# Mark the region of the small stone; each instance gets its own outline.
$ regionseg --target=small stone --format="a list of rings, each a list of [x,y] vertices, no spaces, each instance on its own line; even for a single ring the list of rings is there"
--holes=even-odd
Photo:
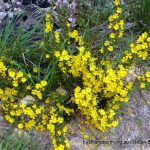
[[[63,86],[59,86],[56,90],[57,93],[63,96],[66,96],[67,95],[67,91],[65,90]]]
[[[16,5],[21,5],[21,2],[16,2]]]
[[[29,133],[26,132],[17,128],[15,128],[14,131],[17,135],[18,133],[18,136],[25,136],[26,138],[27,139],[28,139],[29,141],[30,137]]]
[[[4,6],[6,10],[9,10],[11,6],[10,4],[6,3],[5,2]]]
[[[81,138],[77,137],[73,137],[70,141],[71,149],[76,150],[86,150],[87,148],[87,144],[84,144],[84,142]]]
[[[5,12],[0,12],[0,21],[1,21],[6,17],[7,13]]]
[[[42,8],[40,9],[46,12],[49,12],[50,11],[50,7],[46,7],[48,8]]]
[[[4,120],[2,116],[0,116],[0,122]]]
[[[38,1],[38,6],[41,8],[46,8],[50,7],[50,3],[46,0],[42,0],[44,1]]]
[[[0,3],[0,12],[4,12],[5,10],[4,6],[2,6],[4,5]]]
[[[21,103],[25,104],[26,105],[34,102],[35,100],[32,96],[28,95],[27,96],[23,98],[20,102]]]
[[[14,8],[14,12],[19,12],[23,10],[20,8]]]
[[[3,0],[0,0],[0,5],[2,5],[4,3]]]
[[[10,11],[7,12],[9,18],[13,18],[14,14]]]
[[[22,4],[25,5],[27,5],[31,3],[31,1],[29,0],[22,0]]]
[[[48,0],[49,3],[52,3],[54,1],[52,0]]]

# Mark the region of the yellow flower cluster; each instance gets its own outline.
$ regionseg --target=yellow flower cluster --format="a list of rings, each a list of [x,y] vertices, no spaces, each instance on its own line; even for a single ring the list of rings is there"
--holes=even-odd
[[[49,131],[52,138],[53,139],[52,142],[55,150],[59,150],[69,149],[70,147],[69,141],[66,138],[65,140],[65,135],[67,131],[67,127],[64,123],[64,118],[58,115],[58,114],[60,111],[64,112],[69,115],[74,112],[73,110],[60,105],[61,104],[56,105],[55,107],[49,105],[50,104],[47,105],[39,106],[35,103],[28,105],[27,105],[23,103],[18,104],[20,103],[15,104],[14,102],[9,100],[8,103],[3,103],[2,106],[3,111],[4,109],[5,114],[4,116],[7,121],[12,124],[13,123],[17,123],[18,130],[19,129],[29,130],[34,129],[39,131],[43,131],[47,130]],[[63,137],[64,141],[60,142],[60,138],[61,140]],[[0,90],[1,93],[4,91]],[[56,106],[57,106],[59,107],[56,108]]]
[[[23,76],[23,72],[22,71],[18,71],[13,69],[8,69],[8,76],[12,79],[12,83],[14,87],[18,87],[20,81],[20,83],[24,83],[28,80]]]
[[[115,110],[119,108],[119,103],[122,102],[127,102],[128,100],[128,93],[132,87],[132,83],[131,82],[125,85],[124,86],[123,79],[127,74],[129,70],[125,69],[123,65],[119,65],[117,69],[113,69],[111,65],[107,65],[107,70],[103,70],[103,69],[97,67],[96,62],[97,59],[93,57],[90,51],[86,51],[85,47],[81,46],[79,49],[79,54],[75,56],[73,55],[69,55],[67,51],[63,50],[61,53],[57,52],[55,54],[57,55],[55,56],[59,58],[59,65],[62,71],[66,73],[70,73],[74,77],[82,77],[83,85],[83,89],[79,86],[76,87],[74,91],[74,97],[71,98],[71,101],[77,104],[82,113],[86,116],[87,122],[104,132],[107,128],[114,127],[118,124],[118,120],[113,120],[115,115]],[[107,102],[110,98],[111,100],[107,106],[107,108],[101,108],[101,101],[105,101],[103,102],[107,104]]]
[[[14,101],[13,97],[17,95],[18,91],[13,88],[5,88],[4,90],[0,88],[0,99],[3,101],[7,101],[9,97],[10,99],[10,101],[13,102]]]
[[[57,31],[55,31],[55,41],[56,43],[60,43],[60,33]]]
[[[109,35],[109,40],[106,40],[104,44],[104,45],[107,49],[108,51],[112,51],[114,50],[114,46],[113,46],[115,42],[115,41],[117,38],[121,38],[123,36],[124,28],[124,20],[122,20],[120,19],[122,12],[122,8],[120,6],[120,0],[115,0],[114,3],[116,7],[115,13],[113,15],[109,16],[109,23],[108,28],[110,29],[111,33]]]
[[[32,92],[32,94],[37,96],[38,98],[38,99],[42,100],[42,91],[46,90],[44,89],[47,85],[47,81],[43,80],[41,82],[36,84],[34,90],[33,88],[31,94]]]
[[[64,150],[65,148],[69,149],[70,148],[69,141],[67,140],[63,141],[60,145],[57,140],[58,139],[59,139],[65,136],[65,134],[67,130],[67,126],[64,126],[63,124],[64,120],[61,116],[60,118],[56,112],[56,109],[53,107],[51,107],[49,112],[51,117],[51,120],[50,118],[48,125],[47,123],[47,128],[50,132],[51,136],[53,140],[52,139],[53,146],[55,150]],[[60,129],[61,126],[61,130],[59,129],[60,130],[56,129],[56,127],[58,124]]]
[[[142,89],[146,87],[146,83],[150,83],[150,71],[148,71],[144,74],[146,75],[140,76],[138,76],[138,80],[140,81],[140,86]]]
[[[67,127],[63,117],[59,114],[61,111],[61,114],[65,114],[65,116],[70,116],[74,111],[73,109],[66,107],[60,103],[53,101],[48,97],[45,101],[41,101],[44,103],[42,105],[40,104],[36,101],[37,99],[42,100],[43,96],[42,92],[45,91],[45,88],[48,84],[46,80],[42,80],[38,83],[35,84],[35,86],[27,85],[26,80],[22,71],[11,68],[9,68],[5,66],[3,61],[1,59],[0,66],[0,75],[8,85],[12,87],[10,88],[0,88],[0,98],[2,101],[1,109],[5,118],[9,123],[14,124],[18,123],[17,124],[18,129],[29,130],[34,129],[39,131],[43,131],[48,130],[53,140],[53,145],[55,150],[60,150],[69,149],[70,147],[69,141],[65,138],[65,135],[67,131]],[[35,100],[31,103],[24,103],[22,100],[18,99],[20,94],[16,88],[16,87],[20,90],[21,85],[22,86],[27,88],[24,89],[30,89],[28,92],[31,94],[36,96]],[[18,83],[23,83],[16,86],[14,85],[15,81]],[[60,139],[65,139],[61,142]],[[20,93],[23,94],[25,93]]]
[[[74,110],[69,108],[65,108],[64,106],[59,103],[57,103],[57,107],[58,107],[60,111],[63,111],[69,116],[72,114],[70,113],[74,113]]]
[[[69,31],[68,34],[69,37],[73,39],[78,43],[79,43],[80,46],[84,44],[83,39],[83,37],[81,36],[79,36],[79,34],[77,30],[72,30],[74,31]]]
[[[145,32],[140,36],[139,37],[136,42],[136,44],[131,43],[130,46],[130,50],[129,52],[125,52],[125,56],[123,57],[121,61],[122,61],[123,64],[130,62],[136,57],[138,57],[142,59],[143,60],[145,60],[147,58],[148,54],[148,50],[150,47],[150,37],[149,37],[147,32]]]
[[[45,26],[45,32],[49,33],[50,32],[53,30],[53,24],[51,20],[52,20],[51,14],[48,13],[46,16],[45,21],[46,21]]]
[[[3,61],[1,59],[0,64],[0,76],[4,78],[9,78],[7,79],[11,80],[11,85],[12,83],[13,87],[18,87],[19,83],[25,83],[27,80],[27,78],[25,78],[23,72],[21,71],[15,70],[17,69],[9,68],[9,69],[5,66]]]
[[[6,75],[5,72],[7,69],[2,60],[0,60],[0,76],[4,77]]]

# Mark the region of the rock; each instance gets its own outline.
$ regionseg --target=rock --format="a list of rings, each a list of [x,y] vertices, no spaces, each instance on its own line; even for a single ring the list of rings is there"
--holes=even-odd
[[[4,4],[2,3],[0,3],[0,12],[4,12],[5,11]]]
[[[50,7],[46,7],[48,8],[42,8],[40,9],[46,12],[49,12],[50,11]]]
[[[76,25],[76,18],[70,18],[72,17],[68,18],[68,20],[71,24],[72,27],[75,27]]]
[[[32,96],[28,95],[27,96],[23,98],[20,102],[21,103],[25,104],[26,105],[34,102],[35,100]]]
[[[11,18],[9,19],[13,18],[14,14],[10,11],[7,12],[9,18]]]
[[[0,21],[1,21],[6,17],[7,13],[5,12],[0,12]]]
[[[52,0],[48,0],[49,3],[52,3],[54,1]]]
[[[29,141],[31,138],[28,132],[21,130],[20,130],[16,128],[15,127],[14,131],[17,135],[18,133],[18,136],[25,136]]]
[[[16,13],[17,11],[17,13],[22,11],[22,9],[20,8],[14,8],[14,12]]]
[[[3,3],[3,0],[0,0],[0,5],[4,4]]]
[[[16,5],[21,5],[21,2],[17,1],[19,2],[16,2]]]
[[[42,8],[45,8],[50,7],[50,3],[46,0],[42,0],[44,1],[38,1],[38,6]]]
[[[87,145],[85,143],[84,145],[83,139],[82,139],[78,137],[73,137],[70,141],[71,149],[74,150],[86,150],[87,149]]]
[[[9,10],[11,7],[11,5],[7,3],[4,4],[5,10]]]
[[[128,82],[135,81],[135,80],[138,76],[143,74],[142,70],[139,68],[135,66],[132,66],[129,70],[128,75],[126,77],[126,81]]]
[[[56,90],[57,93],[63,96],[66,96],[67,95],[67,91],[65,90],[63,86],[59,86]]]
[[[22,4],[25,5],[27,5],[31,3],[31,1],[29,0],[22,0]]]

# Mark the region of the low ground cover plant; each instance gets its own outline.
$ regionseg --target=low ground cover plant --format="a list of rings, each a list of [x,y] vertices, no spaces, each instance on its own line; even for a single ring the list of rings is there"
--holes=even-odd
[[[89,44],[89,38],[86,37],[86,32],[83,33],[76,29],[72,28],[71,24],[66,19],[62,20],[61,29],[56,31],[51,12],[47,13],[45,20],[44,34],[42,40],[36,42],[36,46],[32,50],[21,50],[16,59],[8,54],[11,49],[3,48],[0,60],[0,77],[1,79],[0,86],[1,112],[6,120],[15,126],[19,129],[28,131],[32,129],[40,131],[49,131],[53,146],[57,150],[70,149],[70,145],[66,136],[67,128],[67,124],[73,119],[80,114],[82,119],[81,124],[86,124],[102,132],[104,132],[111,128],[117,127],[122,116],[117,115],[123,104],[128,102],[130,93],[134,86],[139,85],[140,88],[146,88],[150,82],[150,71],[146,70],[133,81],[131,80],[125,80],[131,68],[136,67],[137,64],[146,64],[149,57],[150,49],[150,35],[146,32],[142,33],[135,41],[134,39],[125,47],[123,42],[126,37],[124,28],[125,24],[123,18],[123,11],[119,0],[114,0],[113,14],[109,16],[107,34],[102,40],[98,46],[94,47],[94,43]],[[83,138],[92,138],[85,133]]]

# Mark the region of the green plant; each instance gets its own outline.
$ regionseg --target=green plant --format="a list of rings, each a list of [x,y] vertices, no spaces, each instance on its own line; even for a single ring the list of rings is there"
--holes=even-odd
[[[127,2],[128,6],[129,5],[130,14],[134,15],[132,16],[134,20],[140,28],[140,29],[144,30],[147,29],[145,30],[150,30],[149,25],[150,27],[150,19],[149,21],[150,15],[150,1],[148,0],[130,0],[128,1]]]
[[[38,150],[40,146],[38,144],[37,137],[32,135],[28,132],[27,134],[27,132],[23,132],[16,129],[15,131],[14,127],[10,127],[10,129],[3,129],[2,134],[0,137],[0,149],[3,150],[30,150],[35,149],[33,150]]]

